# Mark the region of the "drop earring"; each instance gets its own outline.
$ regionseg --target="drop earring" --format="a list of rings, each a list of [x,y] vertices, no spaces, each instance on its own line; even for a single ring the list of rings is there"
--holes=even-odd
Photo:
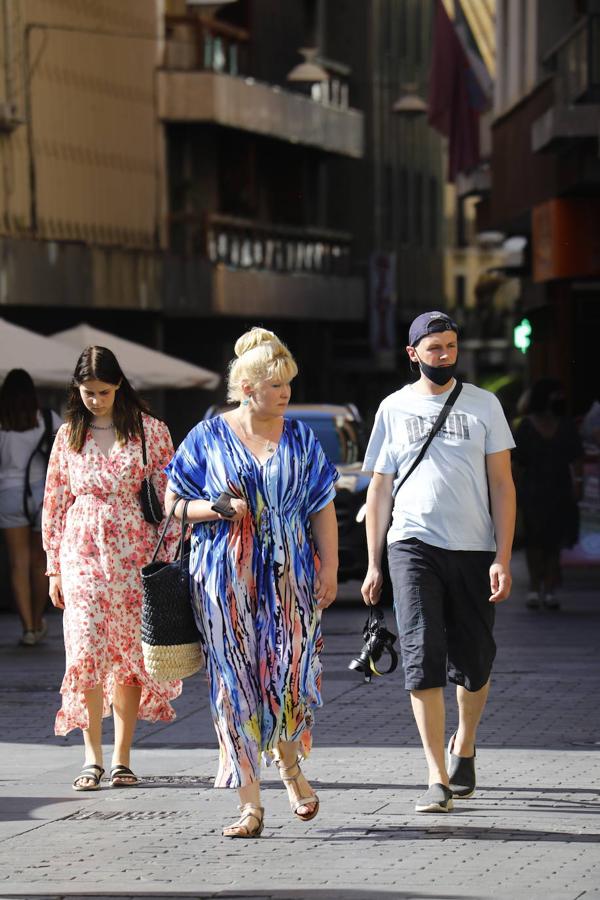
[[[246,407],[247,406],[248,406],[250,401],[248,400],[250,399],[246,398],[241,401],[241,405]]]

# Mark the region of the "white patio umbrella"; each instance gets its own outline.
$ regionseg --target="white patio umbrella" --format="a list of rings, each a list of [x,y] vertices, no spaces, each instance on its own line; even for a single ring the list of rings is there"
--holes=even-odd
[[[81,323],[75,327],[53,334],[53,340],[68,346],[79,353],[88,346],[97,345],[107,347],[115,354],[123,371],[136,389],[169,389],[196,388],[213,389],[220,383],[220,375],[209,370],[93,327],[85,323]],[[74,354],[72,360],[74,367],[76,360]]]
[[[0,379],[1,381],[12,368],[21,368],[28,371],[36,385],[43,387],[58,387],[65,388],[70,382],[73,373],[74,361],[70,352],[64,345],[52,338],[45,337],[0,318]]]

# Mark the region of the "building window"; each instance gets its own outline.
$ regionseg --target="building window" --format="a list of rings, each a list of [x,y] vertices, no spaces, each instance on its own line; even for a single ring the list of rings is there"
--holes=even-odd
[[[466,279],[464,275],[460,274],[455,276],[455,304],[458,309],[464,309],[466,297]]]
[[[414,12],[415,46],[415,62],[418,64],[422,62],[422,47],[423,41],[422,30],[422,4],[421,4],[420,0],[415,4]]]
[[[429,245],[431,249],[436,249],[438,242],[438,184],[437,180],[434,176],[430,176],[429,181]]]
[[[456,201],[456,247],[466,247],[468,242],[467,237],[467,224],[465,212],[465,198],[457,196]]]
[[[401,166],[399,174],[399,204],[400,226],[400,243],[407,244],[410,239],[410,210],[409,181],[407,169]]]
[[[386,54],[392,54],[392,41],[393,37],[392,26],[392,12],[391,3],[389,1],[383,6],[381,21],[383,31],[382,38],[382,51]]]
[[[408,19],[407,0],[398,0],[399,6],[397,17],[397,21],[399,25],[398,46],[398,51],[400,59],[405,59],[408,51]]]
[[[383,166],[384,215],[383,228],[384,241],[387,246],[392,245],[394,240],[394,212],[395,200],[393,188],[393,172],[392,165],[388,163]]]
[[[509,13],[508,0],[501,0],[498,12],[498,16],[500,31],[500,35],[498,55],[498,64],[497,109],[501,111],[505,108],[508,103],[508,68],[510,64],[509,55],[508,37],[509,31]]]
[[[520,42],[519,47],[519,90],[520,96],[525,94],[528,86],[527,83],[528,79],[527,66],[528,32],[528,4],[522,3],[519,11],[520,15],[519,28],[519,38]]]
[[[423,212],[423,204],[424,200],[423,193],[423,175],[420,173],[416,173],[414,179],[414,224],[415,242],[418,246],[422,246],[424,237],[423,230],[424,219]]]

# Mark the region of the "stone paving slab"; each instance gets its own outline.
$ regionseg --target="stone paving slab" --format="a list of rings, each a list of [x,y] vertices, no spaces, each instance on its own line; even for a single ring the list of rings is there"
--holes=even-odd
[[[0,898],[119,898],[169,897],[337,900],[400,898],[419,900],[505,900],[594,900],[600,897],[600,729],[598,706],[600,683],[600,599],[596,574],[577,577],[566,609],[558,615],[525,611],[521,589],[498,611],[498,656],[491,699],[479,733],[477,795],[457,804],[452,815],[424,816],[413,813],[414,801],[423,788],[425,772],[417,735],[399,673],[366,686],[346,665],[359,648],[365,610],[357,603],[337,606],[323,617],[326,638],[324,708],[318,712],[314,751],[304,770],[323,801],[319,817],[309,824],[292,820],[284,791],[273,768],[266,770],[263,797],[267,811],[264,836],[258,841],[230,841],[221,837],[221,826],[235,817],[235,794],[211,789],[218,758],[202,676],[189,680],[176,704],[178,720],[167,724],[139,723],[133,764],[145,782],[133,789],[75,793],[69,787],[81,763],[81,737],[76,733],[60,739],[51,734],[63,664],[59,614],[50,614],[50,639],[44,647],[16,649],[17,625],[14,616],[0,615],[0,718]],[[448,689],[448,734],[455,724],[452,690]],[[106,740],[109,745],[112,731],[107,719]]]

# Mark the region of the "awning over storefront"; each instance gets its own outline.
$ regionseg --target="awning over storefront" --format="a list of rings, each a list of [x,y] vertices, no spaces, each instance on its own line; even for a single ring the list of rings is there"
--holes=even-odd
[[[143,390],[201,388],[209,390],[216,388],[220,381],[220,376],[214,372],[104,331],[99,330],[85,323],[81,323],[73,328],[53,334],[53,340],[68,346],[79,353],[89,346],[96,345],[108,348],[115,354],[123,371],[135,388]],[[73,368],[76,361],[76,355],[72,354]]]
[[[55,339],[45,337],[21,327],[0,319],[0,380],[4,379],[6,375],[11,369],[18,368],[25,369],[31,376],[35,384],[41,387],[56,387],[65,388],[69,383],[73,374],[74,361],[69,349]]]

